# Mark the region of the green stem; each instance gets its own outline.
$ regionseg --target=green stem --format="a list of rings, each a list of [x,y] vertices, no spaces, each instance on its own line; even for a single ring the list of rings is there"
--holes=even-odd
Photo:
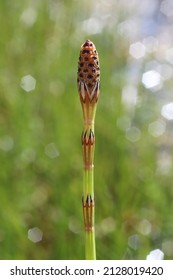
[[[83,112],[84,125],[84,129],[82,135],[82,142],[83,154],[84,168],[83,191],[83,213],[84,217],[85,239],[85,254],[87,260],[95,260],[96,258],[94,221],[95,217],[94,200],[94,149],[95,145],[94,128],[94,123],[96,111],[97,103],[100,93],[100,71],[98,54],[94,44],[90,40],[86,40],[84,44],[81,47],[78,65],[78,75],[77,79],[78,87],[79,94]]]
[[[94,200],[94,183],[93,185],[94,169],[92,165],[92,168],[84,170],[84,199],[85,205],[83,205],[84,209],[84,214],[85,234],[85,256],[86,260],[95,260],[96,258],[96,253],[95,238],[95,234],[94,221],[95,217]]]
[[[95,234],[94,230],[92,231],[86,231],[85,234],[85,259],[88,260],[96,260],[96,255],[95,240]]]

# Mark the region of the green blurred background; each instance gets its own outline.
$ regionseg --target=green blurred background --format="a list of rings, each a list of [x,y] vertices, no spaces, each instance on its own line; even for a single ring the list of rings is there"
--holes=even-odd
[[[173,100],[172,96],[173,60],[172,36],[173,18],[170,1],[124,1],[103,0],[93,1],[89,0],[59,1],[24,0],[20,1],[0,0],[0,24],[1,28],[0,45],[0,208],[0,259],[84,259],[84,238],[81,200],[83,167],[81,146],[82,112],[77,91],[76,78],[78,57],[81,44],[87,39],[92,40],[96,46],[99,54],[101,67],[101,92],[96,117],[95,183],[97,259],[144,259],[153,249],[160,249],[164,254],[165,259],[173,259],[173,190],[172,186],[173,176],[172,154],[173,144]]]

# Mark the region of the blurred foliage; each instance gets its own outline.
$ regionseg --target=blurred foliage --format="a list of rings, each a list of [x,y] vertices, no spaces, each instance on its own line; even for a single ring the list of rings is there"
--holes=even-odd
[[[145,14],[147,8],[135,1],[127,5],[126,1],[69,1],[44,1],[38,0],[10,1],[0,1],[0,24],[1,28],[0,45],[0,157],[1,166],[0,173],[0,259],[84,259],[84,238],[81,200],[82,188],[82,156],[80,138],[82,127],[82,113],[77,91],[76,80],[77,65],[80,46],[86,39],[92,40],[96,46],[99,53],[101,66],[101,93],[96,116],[95,184],[96,216],[97,259],[145,259],[151,250],[158,248],[165,252],[165,259],[171,259],[173,255],[173,226],[172,219],[173,207],[172,132],[171,121],[163,120],[161,109],[166,102],[171,100],[170,94],[172,83],[168,78],[160,89],[153,91],[144,87],[141,80],[149,62],[156,61],[161,64],[166,63],[163,55],[170,43],[166,44],[163,38],[167,38],[163,31],[172,26],[171,20],[163,26],[163,19],[159,11],[157,19],[155,14]],[[129,46],[134,42],[152,35],[158,39],[160,49],[146,54],[138,60],[129,55]],[[138,92],[137,104],[130,106],[122,101],[122,89],[131,83]],[[156,120],[162,120],[166,126],[165,132],[158,137],[153,136],[148,127]],[[37,82],[34,90],[27,92],[21,87],[21,78],[31,75]],[[43,233],[42,241],[32,242],[28,237],[29,230],[38,227]],[[154,18],[157,29],[155,34],[146,34],[143,24],[150,20]],[[138,32],[134,34],[133,29],[127,25],[132,21],[137,22]],[[163,166],[170,160],[169,168]],[[138,27],[138,19],[142,23]],[[151,30],[153,25],[146,30]]]

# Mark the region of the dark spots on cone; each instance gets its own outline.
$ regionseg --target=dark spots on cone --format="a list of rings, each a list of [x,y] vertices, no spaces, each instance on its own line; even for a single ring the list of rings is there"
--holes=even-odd
[[[93,63],[89,63],[88,66],[89,67],[94,67],[94,64]]]
[[[90,40],[86,40],[86,41],[83,46],[84,47],[89,47],[91,43],[90,44]]]
[[[82,52],[82,54],[89,54],[90,52],[90,50],[85,50],[85,48]]]
[[[88,79],[92,79],[93,77],[90,73],[87,77]]]

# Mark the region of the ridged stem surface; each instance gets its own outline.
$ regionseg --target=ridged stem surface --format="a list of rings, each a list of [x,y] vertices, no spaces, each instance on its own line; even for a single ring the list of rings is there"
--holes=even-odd
[[[100,93],[100,70],[99,65],[98,54],[94,45],[90,40],[87,40],[81,47],[78,66],[78,76],[77,80],[78,84],[78,89],[83,112],[84,125],[82,134],[82,138],[83,162],[84,166],[83,183],[83,192],[82,201],[84,222],[85,238],[85,256],[86,260],[96,260],[95,230],[95,214],[94,191],[94,153],[95,143],[94,126],[95,116],[98,98]]]

